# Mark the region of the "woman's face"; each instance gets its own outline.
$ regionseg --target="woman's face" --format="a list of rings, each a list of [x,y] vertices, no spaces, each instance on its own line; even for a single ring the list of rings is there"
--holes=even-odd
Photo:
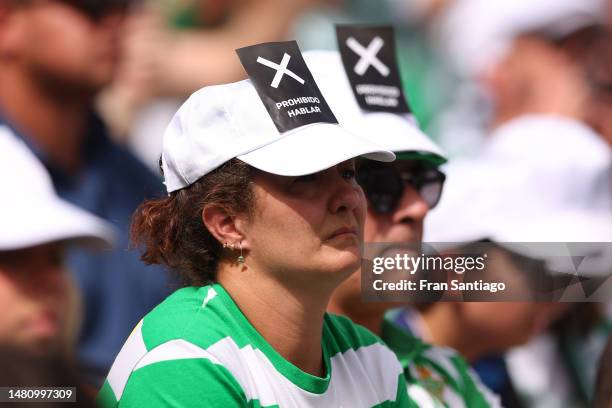
[[[254,178],[255,208],[252,218],[245,224],[245,243],[248,247],[247,265],[272,274],[283,281],[311,285],[316,282],[336,285],[360,267],[364,220],[366,212],[366,202],[363,192],[355,180],[354,160],[350,160],[318,173],[297,177],[287,177],[258,172]]]

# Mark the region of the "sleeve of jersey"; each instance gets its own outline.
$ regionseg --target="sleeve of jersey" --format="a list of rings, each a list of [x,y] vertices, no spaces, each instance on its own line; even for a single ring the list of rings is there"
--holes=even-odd
[[[204,358],[161,361],[138,369],[132,373],[121,398],[117,406],[121,408],[136,407],[154,408],[159,407],[244,407],[248,406],[244,392],[238,383],[228,370],[224,367]]]
[[[400,374],[398,379],[397,396],[395,401],[393,405],[397,407],[408,408],[419,408],[419,405],[413,400],[409,397],[407,389],[407,382],[405,377],[403,373]]]

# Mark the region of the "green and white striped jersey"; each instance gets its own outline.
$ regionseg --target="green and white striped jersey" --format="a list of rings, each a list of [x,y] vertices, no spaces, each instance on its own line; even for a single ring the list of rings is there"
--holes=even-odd
[[[431,345],[414,336],[405,325],[397,323],[403,318],[403,309],[398,309],[387,313],[383,326],[382,337],[386,344],[395,352],[403,367],[408,386],[409,398],[421,408],[484,408],[501,407],[500,398],[489,390],[480,380],[478,376],[461,355],[451,348]]]
[[[135,328],[118,355],[98,396],[98,401],[102,407],[147,407],[374,407],[416,406],[408,399],[402,368],[394,354],[371,332],[343,317],[326,315],[324,321],[322,347],[327,376],[323,378],[305,373],[277,353],[249,322],[220,284],[201,287],[189,287],[178,290],[146,316]]]

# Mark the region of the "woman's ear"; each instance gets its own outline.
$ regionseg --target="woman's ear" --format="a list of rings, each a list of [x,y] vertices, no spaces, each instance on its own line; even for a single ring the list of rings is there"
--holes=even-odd
[[[209,231],[222,245],[226,243],[230,245],[237,245],[245,239],[237,227],[236,218],[228,213],[223,207],[215,205],[205,206],[202,212],[202,219],[205,226]]]

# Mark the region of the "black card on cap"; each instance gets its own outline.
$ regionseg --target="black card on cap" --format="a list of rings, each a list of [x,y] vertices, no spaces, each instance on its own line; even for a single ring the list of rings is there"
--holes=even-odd
[[[331,109],[325,100],[305,62],[296,41],[281,42],[265,43],[238,49],[236,51],[247,73],[278,130],[282,133],[302,126],[314,123],[329,123],[338,124],[337,120]]]
[[[394,34],[393,28],[389,26],[370,26],[336,25],[336,31],[338,44],[343,64],[355,96],[361,108],[368,111],[377,111],[397,113],[411,113],[402,88],[396,56]]]

